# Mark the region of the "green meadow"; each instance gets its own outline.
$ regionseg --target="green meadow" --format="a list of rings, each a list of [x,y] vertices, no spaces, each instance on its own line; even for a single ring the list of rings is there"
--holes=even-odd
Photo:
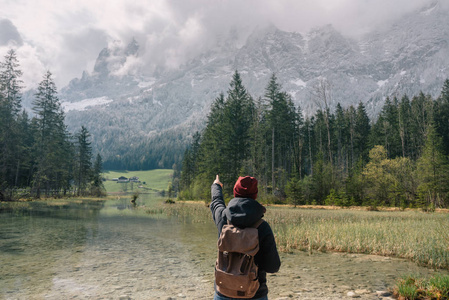
[[[157,170],[139,171],[128,171],[124,170],[118,171],[107,171],[103,172],[102,176],[107,180],[103,182],[107,193],[121,193],[119,192],[132,193],[137,192],[142,193],[168,191],[168,186],[172,179],[173,170],[169,169],[155,169]],[[123,176],[127,178],[134,177],[138,177],[141,183],[117,183],[116,181],[112,181],[113,178],[120,178],[118,177]]]

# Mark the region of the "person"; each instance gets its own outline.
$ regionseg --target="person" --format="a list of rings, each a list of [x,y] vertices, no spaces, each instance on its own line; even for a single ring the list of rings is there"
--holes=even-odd
[[[234,197],[226,206],[224,200],[222,191],[223,185],[220,181],[217,174],[216,178],[211,187],[211,196],[212,200],[210,207],[212,213],[212,217],[218,229],[218,237],[220,235],[222,228],[228,221],[235,226],[241,228],[250,227],[260,220],[264,215],[267,209],[256,200],[258,191],[258,183],[256,178],[248,176],[238,178],[233,189]],[[259,270],[258,273],[259,288],[252,299],[263,300],[268,300],[268,290],[266,277],[266,273],[275,273],[279,270],[281,263],[277,249],[274,236],[270,226],[265,220],[258,226],[259,250],[254,258]],[[220,294],[215,288],[214,300],[227,300],[232,299]]]

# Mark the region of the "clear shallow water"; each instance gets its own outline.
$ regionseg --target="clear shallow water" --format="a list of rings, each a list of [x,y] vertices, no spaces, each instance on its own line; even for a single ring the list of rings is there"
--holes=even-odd
[[[138,201],[139,209],[132,206],[127,196],[121,199],[104,201],[53,202],[49,204],[38,202],[19,204],[13,209],[0,206],[0,299],[169,299],[211,299],[213,294],[213,267],[216,255],[216,229],[212,221],[206,224],[183,221],[161,215],[149,214],[142,207],[154,207],[161,199],[151,195],[141,195]],[[372,256],[343,254],[299,253],[282,255],[282,265],[280,273],[269,277],[270,299],[284,296],[303,299],[343,299],[349,290],[366,290],[361,295],[361,299],[378,299],[374,292],[392,287],[396,277],[409,272],[433,273],[408,261]]]

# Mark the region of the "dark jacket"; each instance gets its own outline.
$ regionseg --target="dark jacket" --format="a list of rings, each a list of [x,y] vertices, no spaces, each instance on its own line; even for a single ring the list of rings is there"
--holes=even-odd
[[[227,224],[228,219],[234,226],[241,228],[249,227],[262,218],[265,212],[265,208],[260,203],[253,199],[249,198],[235,198],[230,201],[226,208],[221,186],[214,183],[211,187],[212,202],[210,206],[213,219],[218,229],[218,235],[220,235],[223,225]],[[265,221],[258,227],[259,243],[259,250],[255,257],[255,261],[259,269],[259,280],[260,286],[254,298],[260,298],[268,295],[268,289],[266,283],[266,273],[274,273],[278,271],[281,264],[276,245],[273,233],[269,224]]]

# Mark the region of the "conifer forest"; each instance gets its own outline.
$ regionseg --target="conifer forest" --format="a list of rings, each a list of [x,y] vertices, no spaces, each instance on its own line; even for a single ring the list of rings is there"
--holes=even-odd
[[[21,93],[24,87],[21,78],[22,72],[14,50],[10,50],[0,65],[0,195],[0,201],[11,200],[22,198],[77,195],[102,195],[104,191],[101,179],[102,159],[99,153],[94,160],[91,147],[90,135],[87,129],[83,126],[73,135],[68,132],[64,121],[65,117],[60,105],[55,84],[50,71],[46,72],[38,86],[33,103],[33,111],[34,115],[31,119],[27,112],[21,109]]]
[[[387,97],[379,115],[370,119],[362,102],[356,107],[343,107],[332,100],[332,85],[324,79],[319,81],[310,92],[310,99],[319,108],[312,116],[304,116],[301,108],[294,105],[291,98],[273,74],[266,87],[264,95],[256,98],[249,94],[242,83],[240,74],[236,71],[233,76],[226,95],[220,94],[212,104],[205,129],[195,134],[192,144],[185,152],[180,179],[180,199],[208,199],[211,184],[217,173],[224,184],[224,192],[231,198],[233,186],[238,176],[253,175],[259,180],[259,198],[269,203],[277,203],[349,206],[362,205],[374,208],[378,206],[419,207],[430,210],[449,206],[449,80],[445,81],[440,97],[433,99],[423,91],[417,95],[398,95]]]
[[[432,209],[449,206],[449,79],[444,84],[439,97],[434,99],[423,91],[417,95],[395,95],[387,97],[379,114],[370,118],[362,101],[356,106],[343,107],[332,98],[332,84],[322,78],[310,91],[310,99],[318,108],[313,115],[304,115],[300,107],[295,105],[274,74],[267,84],[264,95],[254,98],[246,89],[239,73],[235,71],[226,94],[222,93],[213,102],[203,130],[194,134],[192,143],[185,151],[181,167],[175,167],[173,188],[181,199],[208,199],[211,180],[218,174],[225,187],[225,193],[230,197],[233,185],[238,176],[251,175],[259,179],[259,198],[269,203],[277,203],[349,206],[358,205],[375,206],[416,207]],[[32,118],[21,107],[22,83],[20,66],[14,50],[10,50],[0,65],[0,200],[11,200],[19,198],[66,195],[101,195],[104,191],[101,178],[102,159],[100,154],[93,155],[89,130],[83,126],[74,134],[69,133],[65,124],[65,118],[51,72],[47,70],[38,86],[34,97]]]

